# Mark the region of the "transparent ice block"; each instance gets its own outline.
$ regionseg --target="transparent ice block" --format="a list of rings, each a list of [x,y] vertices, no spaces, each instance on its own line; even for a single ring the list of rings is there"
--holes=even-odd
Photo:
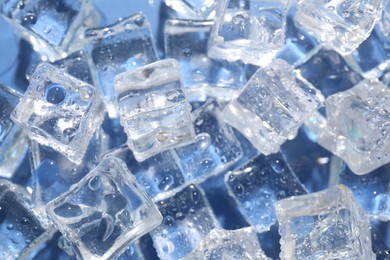
[[[210,57],[218,59],[224,59],[231,61],[242,60],[243,62],[263,66],[269,63],[277,51],[283,47],[285,40],[285,28],[287,12],[290,6],[290,0],[275,0],[271,1],[255,0],[248,0],[244,1],[238,0],[221,0],[218,5],[216,10],[217,14],[214,26],[211,35],[210,43],[208,52]]]
[[[69,54],[82,48],[83,46],[83,32],[87,27],[96,26],[100,19],[100,16],[89,0],[58,1],[40,0],[2,0],[0,3],[0,15],[13,25],[15,31],[33,46],[34,50],[47,57],[51,60],[63,58]]]
[[[73,247],[77,257],[84,259],[105,259],[114,258],[124,252],[130,243],[153,229],[161,223],[161,215],[151,200],[138,187],[131,174],[120,159],[110,158],[105,160],[68,191],[47,204],[47,213],[56,226]]]
[[[197,248],[196,248],[186,257],[182,260],[211,260],[215,259],[234,260],[234,259],[249,260],[255,259],[260,260],[268,260],[269,258],[265,255],[260,246],[256,232],[252,227],[249,227],[236,230],[213,229],[199,244]]]
[[[362,81],[358,84],[349,90],[332,95],[326,99],[327,128],[320,135],[318,141],[322,146],[339,156],[346,162],[353,172],[360,175],[368,173],[377,168],[390,162],[390,91],[389,87],[376,79],[367,80]]]
[[[266,155],[277,152],[282,144],[288,139],[294,138],[298,129],[309,115],[318,109],[323,99],[322,94],[317,90],[308,82],[297,75],[291,66],[282,60],[275,60],[269,66],[259,69],[250,79],[238,97],[231,100],[223,110],[223,115],[227,123],[231,125],[245,135],[260,152]]]
[[[109,116],[113,118],[117,116],[117,107],[115,98],[114,83],[114,77],[118,74],[125,71],[130,71],[153,62],[157,60],[153,39],[149,22],[142,13],[138,13],[131,16],[124,18],[113,24],[100,28],[89,29],[85,31],[85,36],[88,43],[86,46],[87,53],[89,57],[91,70],[92,70],[95,86],[99,88],[107,109]]]
[[[319,192],[301,196],[288,198],[277,202],[276,207],[276,212],[279,223],[279,232],[281,236],[281,252],[280,257],[283,259],[351,259],[376,259],[371,247],[371,237],[368,218],[360,207],[355,201],[350,191],[345,186],[339,185]]]
[[[237,139],[231,127],[223,121],[221,109],[216,102],[208,102],[196,110],[192,113],[196,136],[195,142],[186,146],[175,149],[183,169],[184,176],[187,182],[198,182],[213,175],[216,175],[224,171],[236,162],[243,156],[243,152],[241,148],[240,143]]]
[[[135,157],[138,161],[142,161],[156,154],[168,149],[185,145],[194,141],[195,135],[190,115],[191,107],[183,91],[178,63],[172,59],[168,59],[153,63],[135,70],[122,73],[115,77],[115,89],[119,106],[119,114],[121,123],[128,137],[127,143],[129,147],[133,152]]]
[[[225,182],[228,188],[230,194],[235,200],[239,210],[248,222],[255,227],[258,232],[268,231],[270,227],[276,223],[275,208],[276,201],[290,196],[306,194],[306,190],[295,175],[288,166],[282,156],[278,154],[268,156],[260,155],[243,166],[225,175]]]
[[[166,4],[177,12],[183,17],[187,19],[194,19],[201,20],[210,19],[214,18],[215,14],[215,10],[218,0],[165,0]]]
[[[158,207],[163,216],[163,220],[162,224],[150,233],[152,237],[154,245],[157,251],[158,255],[161,259],[180,259],[190,253],[208,233],[218,225],[210,207],[202,191],[193,185],[189,185],[170,198],[157,202]]]
[[[27,91],[20,102],[13,111],[11,116],[13,121],[24,128],[28,132],[29,136],[40,144],[48,146],[65,155],[68,159],[77,164],[81,162],[93,132],[99,127],[103,119],[103,109],[99,94],[92,85],[86,83],[75,78],[55,67],[46,63],[41,63],[36,69],[30,80],[30,84]]]
[[[322,1],[316,0],[298,0],[298,11],[296,17],[296,21],[307,30],[315,34],[318,39],[326,43],[342,55],[350,54],[354,50],[369,36],[375,24],[379,18],[388,1],[386,0],[363,0],[359,1],[343,0],[326,0]]]

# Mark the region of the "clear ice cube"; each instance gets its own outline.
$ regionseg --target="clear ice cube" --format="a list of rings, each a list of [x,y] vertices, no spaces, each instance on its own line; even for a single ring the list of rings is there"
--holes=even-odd
[[[298,129],[309,115],[317,110],[321,104],[323,98],[321,93],[317,90],[308,82],[296,74],[291,66],[282,60],[275,60],[269,66],[259,69],[251,78],[238,97],[231,100],[223,110],[223,115],[227,123],[233,126],[249,139],[256,148],[262,153],[266,155],[277,152],[282,144],[288,139],[292,139],[297,133]]]
[[[22,96],[20,93],[5,86],[0,84],[0,176],[4,178],[11,178],[13,175],[16,169],[21,163],[21,158],[27,148],[27,139],[25,135],[20,127],[14,124],[10,117],[11,113],[18,103]]]
[[[131,174],[120,159],[110,158],[105,160],[68,191],[47,204],[47,211],[49,216],[60,231],[71,244],[77,256],[83,259],[105,259],[114,258],[124,252],[130,243],[153,229],[161,223],[161,215],[151,200],[138,187]]]
[[[212,30],[209,48],[209,56],[218,59],[226,59],[230,61],[242,60],[243,62],[263,66],[268,64],[277,51],[283,47],[285,40],[285,28],[287,12],[290,6],[290,0],[275,0],[271,1],[255,0],[237,1],[239,0],[222,0],[217,7],[217,13],[216,22]]]
[[[214,18],[215,14],[215,9],[217,4],[217,0],[165,0],[166,5],[170,7],[180,14],[183,17],[187,19],[194,19],[201,20],[210,19]]]
[[[354,87],[346,91],[335,94],[326,99],[327,128],[320,135],[318,141],[322,146],[339,156],[346,162],[353,172],[360,175],[365,174],[381,166],[390,162],[390,89],[381,82],[375,79],[361,81],[361,82]]]
[[[38,0],[13,0],[15,1],[2,0],[0,3],[0,14],[9,22],[10,22],[18,33],[33,46],[34,50],[47,57],[51,60],[60,59],[73,52],[82,48],[83,38],[83,31],[88,27],[94,26],[100,21],[100,16],[97,11],[88,0],[60,1]]]
[[[246,82],[247,78],[245,74],[246,70],[245,65],[240,62],[235,62],[231,63],[226,61],[210,59],[207,55],[207,47],[211,31],[214,21],[210,20],[202,21],[175,19],[171,19],[166,21],[164,29],[165,51],[167,57],[176,59],[179,63],[182,77],[184,90],[191,99],[191,101],[205,101],[209,95],[221,100],[229,100],[231,96],[243,87]]]
[[[196,136],[195,142],[186,146],[175,149],[183,169],[183,174],[188,183],[200,181],[212,175],[216,175],[222,172],[239,160],[243,156],[243,152],[241,148],[240,143],[237,139],[231,127],[223,121],[221,109],[216,102],[209,102],[196,110],[192,113]]]
[[[48,146],[65,155],[68,159],[77,164],[80,163],[87,148],[90,139],[93,133],[100,125],[103,119],[103,109],[99,94],[92,85],[86,83],[75,78],[55,67],[46,63],[39,64],[30,80],[30,84],[27,91],[20,102],[13,111],[11,116],[13,121],[21,126],[28,132],[29,136],[40,144]]]
[[[30,196],[26,190],[22,187],[11,183],[3,179],[0,179],[0,237],[1,241],[0,245],[1,259],[27,259],[28,256],[38,248],[40,244],[51,238],[53,234],[53,230],[46,220],[40,216],[32,209],[31,204]]]
[[[252,227],[242,228],[243,229],[234,230],[214,229],[199,243],[198,247],[193,250],[191,254],[190,254],[182,260],[211,260],[215,259],[234,260],[234,259],[249,260],[255,259],[260,260],[268,260],[269,258],[265,255],[260,246],[256,232]]]
[[[160,200],[171,194],[173,190],[178,189],[185,183],[183,175],[183,171],[177,155],[173,149],[168,150],[157,154],[149,158],[142,162],[138,162],[131,151],[127,146],[117,147],[106,156],[113,156],[118,158],[125,162],[128,168],[133,174],[140,186],[149,196],[155,200]]]
[[[288,198],[277,202],[276,207],[276,212],[279,223],[279,232],[281,236],[281,252],[280,257],[283,259],[348,259],[376,259],[371,247],[371,237],[368,218],[360,207],[355,201],[350,191],[345,186],[339,185],[319,192],[306,195]]]
[[[133,70],[137,68],[156,61],[157,59],[153,39],[149,22],[145,16],[141,12],[125,18],[124,18],[113,24],[100,28],[89,29],[85,31],[85,36],[88,41],[86,48],[89,58],[95,84],[100,90],[103,99],[106,105],[107,111],[110,117],[117,117],[117,107],[115,98],[114,83],[114,77],[121,72]]]
[[[360,1],[342,0],[325,0],[321,1],[317,0],[298,0],[298,11],[296,17],[296,21],[307,30],[315,34],[318,39],[326,43],[342,55],[350,54],[354,50],[369,36],[382,11],[387,4],[387,0],[364,0]]]
[[[158,255],[161,259],[180,259],[190,253],[211,230],[217,227],[217,222],[207,201],[201,190],[193,185],[189,185],[170,198],[157,202],[158,208],[163,216],[163,220],[162,224],[150,233],[152,237],[154,245],[157,251]]]
[[[256,228],[258,232],[268,231],[270,227],[276,223],[275,208],[276,201],[290,196],[306,194],[306,191],[295,175],[286,164],[282,156],[277,154],[268,156],[260,155],[243,166],[225,175],[225,182],[228,188],[230,196],[234,198],[240,211],[247,221]]]
[[[127,143],[129,147],[133,152],[135,157],[138,161],[142,161],[156,154],[168,149],[185,145],[194,141],[195,137],[195,133],[190,114],[191,107],[183,91],[178,63],[172,59],[167,59],[144,66],[133,71],[128,71],[120,74],[115,77],[115,89],[119,106],[119,114],[121,123],[128,137]]]

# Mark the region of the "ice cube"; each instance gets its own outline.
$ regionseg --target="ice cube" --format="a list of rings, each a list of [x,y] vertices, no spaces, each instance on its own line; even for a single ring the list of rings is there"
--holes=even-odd
[[[11,116],[13,121],[21,126],[28,132],[29,136],[40,144],[48,146],[65,155],[68,159],[77,164],[81,162],[93,132],[99,127],[103,119],[103,109],[99,94],[94,87],[73,77],[57,68],[47,63],[41,63],[36,69],[31,78],[29,88],[20,102],[13,111]]]
[[[318,140],[319,144],[335,154],[341,157],[356,174],[365,174],[381,166],[390,162],[390,100],[390,89],[386,85],[375,79],[367,80],[362,81],[354,87],[346,91],[335,94],[326,99],[327,128],[320,135]]]
[[[178,64],[174,59],[167,59],[150,64],[135,70],[122,73],[116,76],[115,81],[115,89],[119,106],[119,114],[122,125],[128,137],[127,143],[129,147],[133,152],[135,157],[138,161],[143,161],[148,158],[167,149],[185,145],[195,140],[194,125],[193,127],[190,115],[191,107],[183,91]]]
[[[239,160],[243,154],[240,144],[235,135],[232,128],[223,121],[221,109],[216,102],[208,102],[193,112],[193,121],[195,126],[196,138],[194,143],[175,149],[179,158],[179,160],[183,168],[183,174],[188,183],[195,182],[199,182],[212,175],[216,175],[222,172]]]
[[[163,223],[151,232],[153,242],[158,254],[161,259],[180,259],[190,253],[209,232],[217,226],[216,220],[208,203],[201,190],[193,185],[189,185],[170,198],[157,202],[158,207],[163,216]]]
[[[60,231],[72,245],[77,256],[83,259],[114,258],[125,251],[129,243],[135,240],[153,229],[161,223],[161,215],[151,200],[137,186],[131,174],[120,159],[110,158],[105,160],[68,191],[47,204],[47,211],[49,216]]]
[[[258,232],[263,232],[268,230],[272,225],[276,223],[276,218],[274,210],[276,201],[290,196],[306,194],[306,191],[295,175],[286,164],[282,156],[280,154],[267,156],[261,155],[250,161],[242,167],[230,172],[225,175],[225,182],[229,190],[229,194],[234,198],[240,211],[245,218],[250,223],[256,228]]]
[[[279,230],[281,237],[281,252],[280,257],[283,259],[375,259],[375,255],[372,251],[371,246],[371,237],[368,219],[364,212],[355,201],[350,191],[345,186],[339,185],[319,192],[301,196],[288,198],[277,202],[276,207],[276,212],[279,223]]]
[[[113,156],[118,158],[125,162],[128,168],[133,174],[140,186],[149,196],[155,200],[160,200],[171,194],[173,190],[178,189],[185,183],[183,175],[183,171],[176,153],[173,149],[162,152],[151,157],[142,162],[138,162],[131,151],[127,146],[122,146],[115,149],[105,156]]]
[[[292,139],[296,134],[298,129],[307,117],[319,107],[323,98],[320,92],[314,88],[311,84],[296,74],[291,66],[282,60],[275,60],[270,66],[259,69],[251,78],[238,97],[231,100],[223,110],[223,115],[227,123],[233,126],[246,136],[259,151],[266,155],[277,152],[282,144],[288,139]]]
[[[20,93],[5,86],[0,84],[0,176],[4,178],[11,178],[13,175],[17,167],[20,165],[22,156],[25,152],[27,148],[27,139],[25,135],[20,127],[14,124],[10,117],[13,109],[15,108],[22,96]]]
[[[100,28],[85,30],[85,36],[88,41],[86,49],[90,59],[90,64],[95,84],[100,89],[102,97],[105,102],[109,116],[112,117],[117,117],[117,107],[115,98],[114,83],[114,77],[121,72],[133,70],[137,68],[156,61],[157,59],[153,39],[149,22],[145,16],[141,12],[125,18],[124,18],[113,24]]]
[[[287,12],[290,5],[290,0],[275,0],[271,1],[253,0],[244,1],[230,0],[222,0],[216,9],[217,13],[216,22],[212,30],[209,48],[209,56],[218,59],[224,59],[231,61],[242,60],[243,62],[263,66],[268,64],[277,51],[283,47],[285,40],[285,27]]]
[[[205,101],[209,95],[220,100],[229,100],[231,96],[241,89],[247,81],[245,65],[240,62],[231,63],[226,61],[210,59],[207,55],[207,47],[211,31],[214,21],[210,20],[203,21],[175,19],[171,19],[166,21],[164,30],[165,50],[167,57],[176,59],[179,63],[182,77],[184,90],[191,100],[189,101]]]
[[[187,19],[194,19],[201,20],[210,19],[214,18],[215,14],[215,9],[217,4],[217,0],[183,0],[185,1],[179,0],[165,0],[166,5],[170,7],[180,14],[183,17]]]
[[[40,244],[51,238],[53,234],[53,229],[43,217],[34,212],[31,206],[30,196],[24,188],[0,178],[0,237],[1,241],[0,245],[1,259],[26,259],[32,252],[38,248]]]
[[[262,250],[257,237],[256,231],[251,227],[235,230],[213,229],[201,242],[195,250],[182,260],[206,260],[219,259],[232,260],[236,259],[249,260],[254,259],[263,260],[267,260],[269,259]]]
[[[33,47],[36,51],[52,60],[63,58],[69,54],[83,47],[83,32],[87,27],[96,26],[100,19],[100,16],[97,11],[88,0],[60,1],[38,0],[24,1],[26,0],[18,0],[12,1],[2,0],[0,3],[0,13],[6,20],[12,24],[17,32],[26,40],[31,43]]]
[[[307,30],[315,34],[318,39],[326,43],[342,55],[350,54],[354,50],[369,36],[376,22],[379,18],[382,11],[387,4],[387,0],[369,0],[359,1],[341,0],[343,1],[329,0],[322,1],[314,0],[298,0],[298,11],[296,17],[296,21]]]

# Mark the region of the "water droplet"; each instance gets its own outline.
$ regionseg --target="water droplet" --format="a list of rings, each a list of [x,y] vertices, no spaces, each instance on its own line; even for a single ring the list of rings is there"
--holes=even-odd
[[[183,55],[187,57],[190,57],[192,54],[192,52],[190,48],[184,48],[182,51]]]
[[[180,91],[176,90],[172,91],[171,91],[166,94],[167,100],[170,101],[174,102],[178,102],[182,95],[182,93]]]
[[[145,17],[140,15],[141,16],[139,16],[134,20],[135,24],[141,27],[144,23],[145,21]]]
[[[213,164],[214,164],[212,159],[208,158],[204,158],[206,159],[201,160],[200,165],[202,169],[208,169],[212,168]]]
[[[101,186],[101,180],[99,176],[94,176],[96,177],[91,178],[88,183],[89,188],[93,191],[97,191]]]
[[[27,225],[31,222],[30,221],[28,218],[24,217],[22,219],[21,217],[20,223],[23,225]]]
[[[199,69],[196,69],[192,71],[191,75],[194,82],[198,82],[203,81],[205,80],[206,76],[203,71]]]
[[[165,191],[169,189],[174,183],[174,179],[172,175],[166,175],[161,181],[158,186],[159,189],[163,191]]]
[[[239,196],[243,194],[244,192],[244,188],[241,184],[237,184],[234,186],[234,190],[235,194]]]
[[[160,143],[164,143],[170,140],[171,136],[171,133],[169,132],[164,131],[160,131],[160,133],[159,131],[156,137],[156,140]]]
[[[204,150],[208,149],[211,143],[211,138],[209,134],[207,133],[201,133],[196,136],[196,140],[195,143],[199,150]]]
[[[12,230],[14,228],[13,224],[8,224],[7,227],[8,230]]]
[[[74,128],[66,128],[63,132],[63,136],[66,138],[67,142],[71,142],[75,136],[76,132],[76,129]]]
[[[46,101],[52,104],[58,104],[62,102],[65,98],[66,96],[66,92],[65,88],[61,85],[59,84],[53,83],[49,85],[46,90],[46,98],[45,96]]]
[[[37,21],[37,17],[35,13],[28,13],[24,15],[22,21],[22,25],[29,26],[34,25]]]
[[[173,226],[173,225],[175,222],[174,218],[168,215],[164,217],[164,224],[170,227]]]
[[[91,87],[87,86],[84,86],[80,88],[79,93],[82,100],[88,100],[92,98],[93,94],[93,89],[92,91]]]
[[[271,164],[272,169],[277,173],[281,173],[284,172],[285,168],[285,167],[284,163],[280,160],[276,159],[278,160],[274,160]]]

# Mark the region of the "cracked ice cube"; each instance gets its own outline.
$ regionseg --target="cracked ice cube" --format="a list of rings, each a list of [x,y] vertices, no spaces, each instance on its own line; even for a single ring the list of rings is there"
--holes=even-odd
[[[125,251],[128,244],[150,231],[161,223],[161,215],[151,200],[137,186],[131,174],[127,169],[123,162],[115,158],[110,158],[105,160],[68,191],[47,204],[47,211],[49,216],[68,242],[72,244],[73,249],[78,257],[83,259],[114,258]]]
[[[379,18],[381,13],[387,4],[387,0],[365,0],[361,1],[341,0],[298,0],[298,11],[296,17],[297,22],[303,27],[309,31],[313,32],[319,40],[325,42],[342,55],[350,54],[354,50],[369,36],[376,22]]]
[[[142,13],[138,13],[122,19],[115,23],[105,27],[99,28],[89,29],[85,31],[85,36],[88,41],[86,48],[90,61],[95,84],[100,90],[103,99],[106,105],[107,111],[110,117],[117,117],[117,108],[115,99],[114,84],[114,79],[117,74],[125,71],[129,71],[148,64],[157,61],[156,53],[153,41],[150,25],[146,17]]]
[[[156,154],[168,149],[185,145],[194,141],[195,135],[190,115],[191,107],[183,91],[178,64],[174,59],[168,59],[153,63],[135,70],[122,73],[116,76],[115,81],[115,89],[119,106],[119,111],[120,121],[128,137],[127,143],[129,147],[133,152],[135,157],[138,161],[142,161]]]
[[[375,255],[372,251],[371,244],[371,234],[369,226],[369,221],[364,212],[355,201],[350,191],[345,186],[340,185],[318,192],[306,195],[288,198],[280,201],[276,203],[276,212],[279,223],[279,232],[281,236],[281,251],[280,258],[285,259],[371,259],[375,259]]]
[[[7,21],[11,23],[17,32],[26,40],[31,43],[35,51],[43,55],[48,56],[51,60],[60,59],[77,50],[82,48],[83,37],[82,36],[85,28],[96,25],[100,19],[98,13],[88,0],[60,1],[38,0],[18,0],[14,1],[2,0],[0,3],[0,13]]]
[[[282,144],[288,139],[292,139],[297,133],[297,131],[307,117],[318,109],[323,98],[321,93],[317,90],[308,82],[296,74],[291,66],[282,60],[275,60],[270,66],[259,69],[251,78],[238,97],[231,100],[223,110],[223,115],[227,123],[231,125],[245,135],[260,152],[266,155],[277,152]]]
[[[290,0],[275,0],[271,1],[253,0],[246,1],[228,0],[221,0],[217,8],[217,15],[216,22],[213,28],[209,48],[209,56],[218,59],[226,59],[230,61],[242,60],[243,62],[263,66],[270,62],[275,53],[283,47],[285,40],[285,28],[287,12],[290,5]]]
[[[321,145],[335,154],[341,157],[356,174],[365,174],[381,166],[390,162],[390,88],[376,79],[362,81],[354,87],[346,91],[335,94],[327,98],[325,102],[327,118],[327,127],[320,135],[318,141]]]
[[[65,155],[68,159],[77,164],[81,162],[91,137],[95,129],[99,127],[103,119],[103,111],[99,94],[94,87],[67,74],[55,67],[46,63],[39,64],[30,80],[29,88],[20,102],[16,107],[12,113],[12,120],[21,126],[28,132],[30,137],[39,143],[48,146]]]

